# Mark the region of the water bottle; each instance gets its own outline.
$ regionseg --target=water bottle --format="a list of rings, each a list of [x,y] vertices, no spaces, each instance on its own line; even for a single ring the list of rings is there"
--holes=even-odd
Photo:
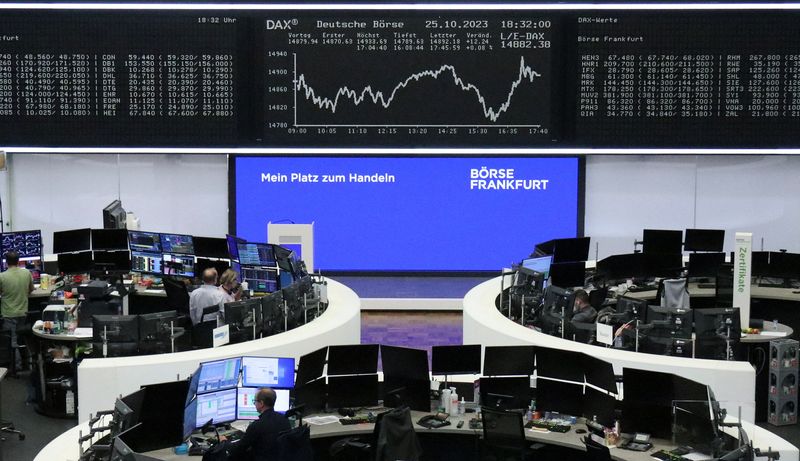
[[[460,415],[464,415],[465,413],[465,398],[462,396],[460,401],[458,405],[458,414]]]
[[[458,416],[459,401],[459,397],[454,387],[451,390],[451,401],[449,411],[450,416]]]

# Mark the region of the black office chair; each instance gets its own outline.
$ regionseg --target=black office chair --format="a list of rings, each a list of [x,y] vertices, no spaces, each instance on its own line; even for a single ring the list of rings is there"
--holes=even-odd
[[[213,347],[213,331],[217,326],[217,321],[215,317],[211,320],[204,321],[192,327],[192,345],[193,349],[209,348]]]
[[[593,440],[587,436],[583,438],[586,449],[586,453],[583,461],[612,461],[608,447]]]
[[[532,457],[534,453],[525,438],[523,418],[520,412],[498,410],[487,407],[481,407],[483,431],[483,437],[481,453],[481,459],[493,459],[499,461],[511,458],[523,461]]]
[[[172,310],[176,310],[179,315],[189,315],[190,306],[189,295],[186,284],[179,280],[168,277],[161,278],[162,279],[167,298],[167,306]]]
[[[595,310],[599,311],[607,305],[606,300],[608,296],[609,288],[607,287],[603,287],[592,290],[589,294],[589,303]]]
[[[276,459],[279,461],[314,461],[314,456],[310,438],[310,431],[308,425],[300,425],[292,429],[282,432],[278,435],[277,442],[278,453]]]
[[[422,448],[414,428],[409,407],[404,406],[382,413],[377,416],[373,435],[375,440],[375,446],[374,461],[391,461],[400,460],[415,461],[419,460],[422,454]]]

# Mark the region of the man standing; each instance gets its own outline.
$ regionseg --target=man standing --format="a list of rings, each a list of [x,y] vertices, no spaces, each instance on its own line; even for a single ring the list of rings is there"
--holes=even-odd
[[[211,306],[220,304],[223,300],[223,294],[216,285],[217,277],[217,271],[213,268],[208,268],[203,271],[202,279],[204,284],[200,287],[191,292],[189,301],[190,307],[190,315],[193,325],[196,325],[202,321],[202,312],[204,308]]]
[[[278,450],[277,443],[278,434],[291,428],[288,419],[283,415],[274,411],[274,407],[277,397],[275,391],[269,388],[262,388],[257,393],[254,400],[255,407],[259,414],[259,418],[250,424],[241,440],[233,444],[229,454],[232,461],[248,459],[255,461],[267,461],[274,458]],[[249,451],[250,457],[246,456]]]
[[[28,296],[34,289],[31,273],[26,269],[19,266],[19,254],[15,251],[9,251],[5,256],[8,268],[5,272],[0,273],[0,312],[3,318],[3,331],[10,331],[12,346],[15,351],[17,369],[20,368],[21,359],[19,355],[17,339],[17,326],[23,324],[28,310]]]

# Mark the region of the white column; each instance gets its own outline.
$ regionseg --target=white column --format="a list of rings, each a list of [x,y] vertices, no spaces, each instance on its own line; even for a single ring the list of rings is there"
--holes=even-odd
[[[734,265],[733,306],[740,308],[741,327],[746,328],[749,326],[750,310],[751,274],[752,246],[752,233],[744,232],[736,232],[735,237]]]

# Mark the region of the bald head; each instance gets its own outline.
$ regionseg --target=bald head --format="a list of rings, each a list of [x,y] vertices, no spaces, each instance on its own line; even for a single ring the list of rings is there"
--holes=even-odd
[[[273,409],[277,398],[276,392],[270,388],[263,388],[258,391],[256,395],[255,400],[260,402],[264,405],[265,409]]]
[[[215,285],[217,280],[217,273],[216,269],[212,268],[206,268],[203,272],[202,279],[205,284]]]

